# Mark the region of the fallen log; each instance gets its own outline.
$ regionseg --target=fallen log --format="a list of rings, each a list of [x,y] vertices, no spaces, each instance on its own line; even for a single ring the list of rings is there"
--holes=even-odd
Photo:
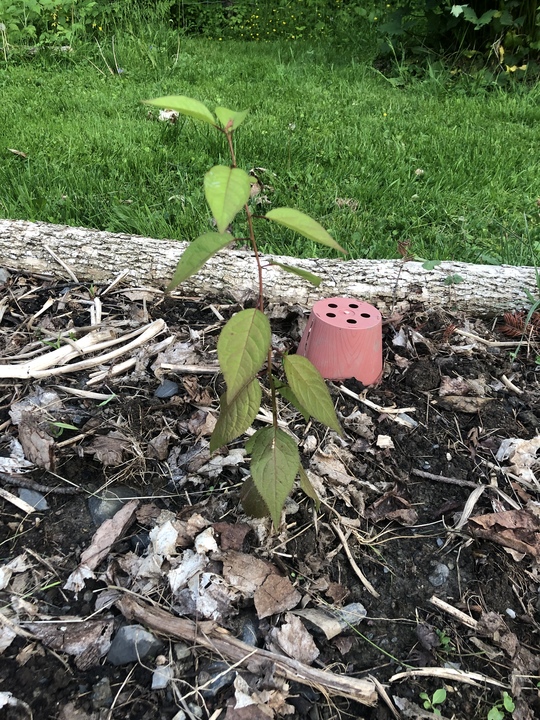
[[[432,270],[426,270],[420,262],[396,260],[301,259],[262,255],[265,272],[265,294],[268,301],[300,305],[307,308],[322,297],[343,296],[354,297],[374,304],[384,313],[418,306],[443,307],[450,311],[465,312],[471,316],[488,316],[531,306],[527,293],[538,296],[535,267],[496,266],[443,262]],[[97,284],[107,283],[127,270],[124,282],[134,286],[147,286],[163,289],[171,279],[177,263],[188,243],[42,223],[0,219],[0,264],[9,269],[66,279],[75,276],[78,281]],[[227,248],[209,260],[199,273],[181,285],[181,294],[212,298],[230,297],[240,301],[256,295],[257,271],[251,253]],[[301,278],[270,265],[272,260],[295,265],[323,278],[317,289]]]

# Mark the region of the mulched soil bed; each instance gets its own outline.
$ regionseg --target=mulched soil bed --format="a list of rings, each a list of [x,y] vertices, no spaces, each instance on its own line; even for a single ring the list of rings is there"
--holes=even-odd
[[[239,496],[250,466],[240,442],[212,457],[207,449],[223,385],[215,369],[217,336],[225,321],[241,307],[233,302],[172,297],[148,289],[98,288],[12,274],[0,294],[0,555],[0,717],[70,720],[205,718],[235,720],[285,716],[299,719],[433,717],[420,694],[446,689],[446,700],[437,706],[445,718],[486,718],[496,705],[504,718],[503,692],[515,703],[514,718],[540,718],[539,597],[540,381],[536,328],[517,313],[490,322],[423,308],[384,320],[385,371],[381,385],[365,390],[356,380],[329,384],[345,433],[343,439],[283,405],[279,419],[299,441],[303,465],[322,502],[319,509],[298,488],[288,503],[278,532],[264,519],[250,519],[243,511]],[[39,375],[35,359],[87,338],[94,325],[123,339],[115,347],[126,348],[143,328],[163,319],[155,334],[115,358],[76,368],[44,362]],[[349,679],[368,679],[379,698],[374,708],[324,687],[282,677],[279,662],[255,663],[257,649],[264,648]],[[162,645],[140,661],[113,665],[109,649],[121,627],[135,622],[150,627]],[[270,307],[276,352],[294,351],[308,316],[299,308]],[[95,509],[105,490],[123,495],[97,557],[88,555],[96,549]],[[219,637],[241,637],[253,650],[252,665],[208,648]],[[183,638],[170,632],[170,618],[192,620]],[[37,491],[48,507],[30,512],[20,499],[36,502],[27,489]],[[25,363],[34,377],[10,377],[7,368]],[[109,347],[66,360],[70,365],[110,352]],[[342,623],[332,637],[332,618]],[[357,615],[343,617],[344,606]]]

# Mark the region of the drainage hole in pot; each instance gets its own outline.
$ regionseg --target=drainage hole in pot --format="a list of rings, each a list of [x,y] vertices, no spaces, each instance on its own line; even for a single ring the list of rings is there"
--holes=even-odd
[[[350,303],[349,306],[351,308],[357,308],[359,307],[358,304],[352,303]]]
[[[333,308],[337,308],[337,304],[333,303],[329,303],[328,306],[328,307]]]
[[[355,324],[358,322],[354,319],[347,319],[347,321],[346,322],[350,324]]]
[[[336,314],[334,313],[326,313],[327,317],[335,318],[336,316]]]
[[[368,318],[370,317],[370,314],[368,313],[361,313],[361,317]]]

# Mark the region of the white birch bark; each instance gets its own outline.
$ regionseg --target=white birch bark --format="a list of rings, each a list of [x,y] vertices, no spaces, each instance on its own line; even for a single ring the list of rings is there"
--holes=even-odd
[[[395,260],[297,259],[275,255],[277,261],[298,266],[320,276],[323,281],[318,288],[274,266],[264,271],[265,296],[269,302],[297,304],[307,308],[322,297],[347,296],[372,303],[384,313],[418,307],[443,307],[449,311],[464,312],[471,316],[496,315],[508,310],[527,308],[530,304],[526,291],[536,296],[538,292],[534,267],[493,266],[446,262],[431,270],[425,270],[419,262]],[[125,282],[132,286],[147,286],[164,289],[187,243],[27,221],[0,220],[0,266],[20,272],[42,274],[68,280],[70,275],[54,255],[66,265],[82,283],[107,284],[124,271],[128,271]],[[198,274],[185,282],[179,289],[182,295],[243,300],[257,293],[257,268],[250,252],[226,249],[211,259]],[[448,279],[457,275],[463,279],[457,284],[448,284]],[[273,256],[261,256],[265,266]]]

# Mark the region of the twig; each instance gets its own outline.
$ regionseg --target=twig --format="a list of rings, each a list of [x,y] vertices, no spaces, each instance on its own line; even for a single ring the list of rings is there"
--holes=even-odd
[[[47,245],[43,243],[43,246],[45,249],[61,267],[65,270],[75,283],[80,283],[76,275],[62,259]]]
[[[449,668],[435,668],[425,667],[423,668],[418,668],[398,673],[389,678],[390,683],[410,677],[434,677],[469,684],[475,686],[486,684],[490,684],[499,687],[508,687],[508,685],[497,680],[476,672],[467,672]]]
[[[4,499],[17,507],[24,512],[28,514],[35,512],[35,508],[33,506],[4,489],[0,487],[0,497],[4,498]]]
[[[520,345],[521,341],[493,341],[485,339],[480,336],[474,334],[460,329],[455,329],[454,332],[455,333],[476,341],[482,344],[486,345],[490,347],[515,347]]]
[[[506,388],[519,395],[522,395],[524,391],[519,388],[512,382],[503,374],[500,379],[503,384],[504,384]]]
[[[361,582],[369,593],[376,598],[380,597],[379,593],[378,593],[360,569],[353,557],[348,544],[347,539],[336,521],[331,521],[331,525],[338,536],[341,542],[350,564],[353,570]]]
[[[436,607],[449,615],[463,624],[474,630],[477,630],[478,621],[465,613],[455,608],[445,601],[433,595],[429,600],[430,603]]]
[[[234,637],[227,631],[210,622],[196,623],[188,619],[176,617],[160,608],[151,606],[125,593],[116,603],[125,618],[135,620],[154,630],[172,637],[195,643],[219,654],[233,662],[245,662],[247,657],[250,671],[262,675],[266,667],[273,666],[277,675],[320,689],[323,688],[330,694],[347,697],[365,705],[374,706],[377,702],[377,694],[374,684],[369,680],[339,675],[308,666],[298,661],[279,654],[255,648]]]
[[[413,468],[410,472],[413,475],[438,482],[456,485],[464,487],[475,488],[479,487],[478,483],[470,481],[435,474]]]
[[[182,364],[160,363],[160,369],[178,373],[193,374],[216,374],[220,372],[220,367],[217,365],[194,365]]]
[[[6,484],[11,486],[33,490],[37,492],[44,493],[62,494],[66,495],[75,494],[82,492],[82,489],[77,487],[52,487],[47,485],[43,485],[21,475],[16,475],[0,472],[0,479]]]

